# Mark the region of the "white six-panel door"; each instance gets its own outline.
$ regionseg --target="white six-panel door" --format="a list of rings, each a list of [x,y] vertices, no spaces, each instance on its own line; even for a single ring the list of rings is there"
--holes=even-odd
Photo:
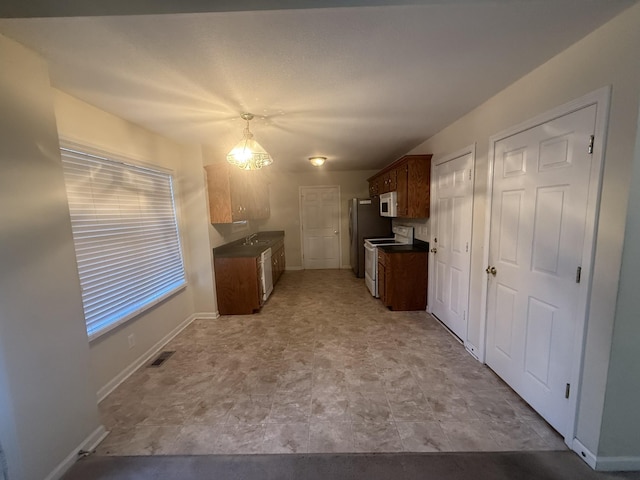
[[[326,187],[300,187],[300,196],[302,231],[303,249],[303,265],[305,269],[335,269],[340,268],[340,196],[339,187],[334,186]]]
[[[431,312],[464,342],[467,338],[468,306],[470,269],[473,185],[473,157],[471,153],[467,153],[434,166],[434,177],[432,195],[434,210],[431,220],[431,260],[434,266],[433,270],[434,284],[431,305]]]
[[[583,251],[592,156],[589,151],[590,138],[594,133],[597,105],[592,105],[496,142],[494,150],[493,184],[489,252],[487,310],[487,364],[559,431],[565,432],[569,404],[565,395],[570,379],[576,331],[580,273]]]

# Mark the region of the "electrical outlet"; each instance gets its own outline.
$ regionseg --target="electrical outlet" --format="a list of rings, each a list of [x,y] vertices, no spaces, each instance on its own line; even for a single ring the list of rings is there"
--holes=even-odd
[[[135,345],[135,336],[133,333],[128,336],[128,344],[130,349],[134,347]]]

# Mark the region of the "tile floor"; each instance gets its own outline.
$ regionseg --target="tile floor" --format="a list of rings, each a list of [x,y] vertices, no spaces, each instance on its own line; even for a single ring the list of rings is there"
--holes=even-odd
[[[224,316],[216,320],[196,320],[164,348],[176,352],[160,368],[141,368],[99,404],[103,422],[111,433],[98,448],[97,454],[122,455],[340,452],[401,452],[565,449],[562,439],[488,368],[475,361],[441,325],[425,312],[390,312],[369,295],[363,281],[346,270],[286,272],[260,313],[249,316]]]

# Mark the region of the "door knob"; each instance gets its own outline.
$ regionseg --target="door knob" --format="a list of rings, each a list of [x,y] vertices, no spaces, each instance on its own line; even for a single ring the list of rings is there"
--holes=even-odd
[[[437,254],[437,248],[432,248],[430,251],[435,254],[436,252]]]
[[[497,269],[494,267],[492,267],[488,266],[485,271],[488,275],[489,273],[492,274],[494,276],[496,276],[497,272]]]
[[[334,230],[334,234],[338,235],[337,234],[339,233],[338,230]]]

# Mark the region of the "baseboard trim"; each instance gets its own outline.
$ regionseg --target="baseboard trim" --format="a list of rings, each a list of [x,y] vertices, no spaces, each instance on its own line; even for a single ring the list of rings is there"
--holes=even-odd
[[[595,470],[597,465],[596,456],[588,449],[576,438],[574,438],[571,445],[572,450],[584,461],[593,469]]]
[[[210,319],[214,319],[219,317],[218,311],[209,313],[194,313],[187,318],[155,344],[137,359],[124,369],[115,377],[110,381],[99,389],[96,395],[98,404],[135,372],[139,368],[146,363],[155,355],[170,341],[175,337],[191,323],[197,318]]]
[[[466,350],[475,360],[480,361],[478,356],[476,347],[471,343],[469,342],[464,342],[464,346]]]
[[[94,450],[97,446],[108,434],[104,426],[100,425],[75,448],[69,454],[44,480],[59,480],[73,465],[76,461],[80,458],[78,454],[81,450],[90,451]]]
[[[636,456],[626,456],[610,457],[596,456],[583,445],[579,440],[574,438],[571,447],[573,451],[577,453],[580,458],[584,461],[592,468],[597,471],[604,471],[608,472],[617,471],[636,471],[640,470],[640,457]]]
[[[202,319],[204,320],[207,319],[212,320],[216,319],[220,317],[220,315],[218,311],[214,311],[216,312],[204,312],[194,313],[195,319]]]
[[[616,471],[636,471],[640,470],[640,457],[622,456],[618,457],[597,457],[596,464],[596,471],[605,471],[609,472]]]

